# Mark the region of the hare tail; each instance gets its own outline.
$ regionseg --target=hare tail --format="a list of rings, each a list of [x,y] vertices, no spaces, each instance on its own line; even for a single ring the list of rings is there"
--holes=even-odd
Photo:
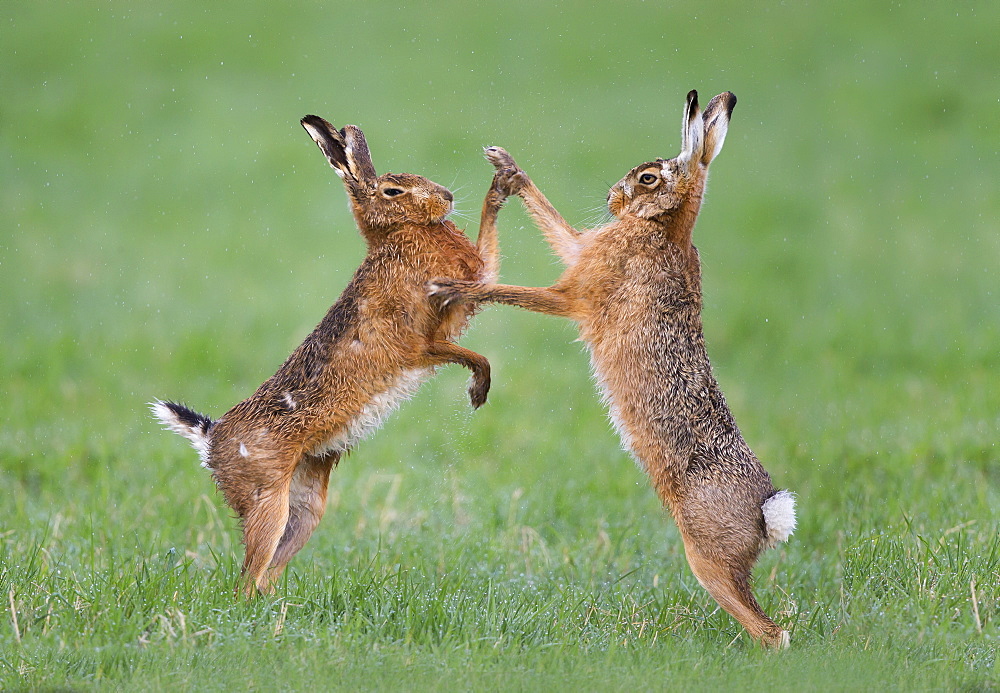
[[[793,494],[785,489],[775,493],[763,503],[762,508],[765,524],[765,535],[763,545],[764,550],[775,547],[778,543],[786,541],[795,529],[796,525],[795,499]]]
[[[208,433],[214,422],[209,418],[177,403],[166,401],[156,400],[149,405],[153,415],[163,423],[165,427],[187,438],[198,453],[203,467],[208,467],[208,460],[209,446]]]

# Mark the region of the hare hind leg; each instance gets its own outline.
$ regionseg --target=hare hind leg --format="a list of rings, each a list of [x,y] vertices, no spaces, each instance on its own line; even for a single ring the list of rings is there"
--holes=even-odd
[[[751,637],[767,647],[778,649],[789,647],[789,635],[764,613],[752,593],[750,585],[751,571],[756,560],[754,556],[715,556],[704,553],[684,536],[685,551],[689,565],[700,583],[722,607],[746,629]]]
[[[277,581],[288,562],[302,548],[318,525],[326,510],[327,492],[331,469],[339,462],[340,453],[331,453],[323,456],[306,455],[302,458],[292,475],[288,497],[288,515],[284,530],[270,563],[267,575],[268,582],[272,585]]]
[[[687,560],[698,581],[722,607],[746,629],[751,637],[767,647],[780,648],[788,646],[788,634],[775,624],[760,607],[751,590],[752,571],[764,543],[764,521],[758,505],[755,513],[755,501],[735,490],[712,485],[687,487],[671,506],[683,539]]]
[[[721,459],[709,461],[698,459],[688,469],[682,481],[675,488],[657,490],[668,505],[681,533],[688,562],[699,582],[723,608],[745,628],[753,639],[768,647],[780,648],[788,646],[789,636],[761,608],[751,590],[752,571],[762,550],[767,544],[767,525],[761,506],[776,494],[769,476],[758,463]]]
[[[257,489],[254,493],[255,497],[250,508],[244,513],[242,518],[245,555],[241,571],[242,579],[242,592],[247,598],[252,597],[257,593],[269,594],[273,591],[273,587],[266,573],[285,530],[289,515],[289,495],[290,477],[284,475],[267,487]]]

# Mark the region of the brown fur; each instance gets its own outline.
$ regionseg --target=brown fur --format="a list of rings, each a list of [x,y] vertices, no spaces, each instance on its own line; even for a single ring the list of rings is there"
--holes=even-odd
[[[750,573],[761,550],[773,542],[768,536],[762,505],[776,493],[769,476],[742,438],[711,370],[703,336],[700,262],[690,238],[701,204],[709,163],[721,148],[735,96],[727,92],[714,98],[701,118],[695,93],[690,93],[685,109],[682,153],[676,159],[651,161],[636,167],[609,191],[608,205],[616,220],[601,228],[580,233],[568,225],[506,151],[495,147],[489,154],[499,172],[494,184],[500,194],[517,194],[568,268],[551,288],[534,288],[437,279],[430,289],[445,305],[451,300],[498,302],[575,320],[591,353],[593,367],[616,427],[678,524],[691,568],[705,589],[757,639],[774,647],[787,643],[787,636],[761,609],[750,591]]]
[[[503,200],[493,193],[484,205],[484,223],[476,247],[446,217],[452,210],[451,192],[425,178],[409,174],[376,174],[361,130],[351,125],[339,131],[320,117],[308,116],[301,121],[344,182],[358,227],[367,245],[367,255],[346,288],[319,325],[256,392],[215,421],[174,403],[154,402],[153,411],[169,427],[193,441],[226,501],[241,517],[245,555],[242,569],[244,593],[268,592],[292,556],[304,545],[324,514],[330,471],[355,442],[373,429],[438,366],[457,362],[473,372],[469,393],[474,408],[485,403],[490,383],[490,365],[484,357],[454,343],[474,311],[473,304],[459,302],[443,307],[428,300],[424,286],[431,278],[441,276],[478,281],[495,281],[499,262],[494,220]]]

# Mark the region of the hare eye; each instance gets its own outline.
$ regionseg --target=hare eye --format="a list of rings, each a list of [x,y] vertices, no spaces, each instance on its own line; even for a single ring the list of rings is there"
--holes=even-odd
[[[657,181],[658,179],[656,175],[652,173],[644,173],[638,177],[639,182],[645,185],[651,185]]]
[[[403,189],[392,187],[386,187],[381,193],[386,197],[395,197],[404,193]]]

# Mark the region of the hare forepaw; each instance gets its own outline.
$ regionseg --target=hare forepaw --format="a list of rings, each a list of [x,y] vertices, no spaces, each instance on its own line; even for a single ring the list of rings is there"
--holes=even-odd
[[[506,168],[513,169],[518,169],[517,165],[510,154],[506,150],[501,147],[493,146],[484,148],[484,155],[494,166],[498,171]]]
[[[440,278],[428,282],[426,286],[429,298],[440,307],[446,307],[452,303],[467,300],[467,292],[478,284],[475,282],[453,279]]]
[[[472,382],[470,384],[468,390],[471,405],[476,410],[486,403],[491,381],[489,374],[482,376],[477,374],[473,376]]]
[[[521,170],[508,152],[500,147],[488,147],[483,150],[486,158],[492,163],[496,170],[492,188],[505,197],[518,194],[529,182],[527,175]]]

